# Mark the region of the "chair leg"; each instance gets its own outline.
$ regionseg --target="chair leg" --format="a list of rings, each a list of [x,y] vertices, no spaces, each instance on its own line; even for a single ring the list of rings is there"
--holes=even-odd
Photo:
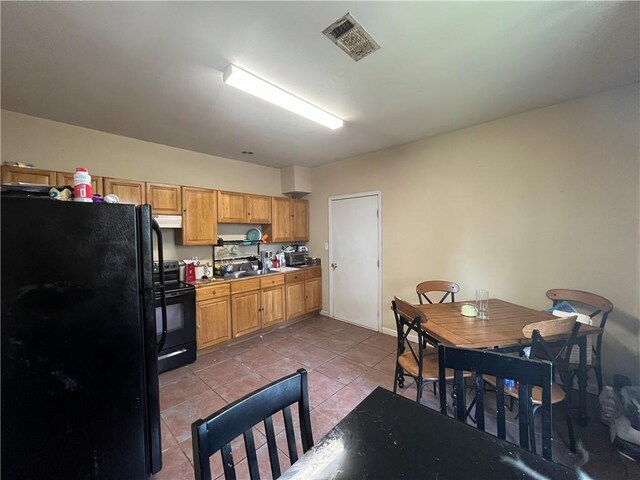
[[[437,382],[433,382],[433,387],[434,395],[437,396]]]
[[[533,453],[537,453],[536,450],[535,426],[535,415],[540,405],[534,405],[529,416],[529,430],[530,444],[530,448]]]
[[[598,387],[598,392],[601,393],[603,389],[603,384],[602,371],[600,363],[598,361],[593,367],[595,371]]]
[[[397,382],[399,388],[405,389],[404,379],[405,381],[404,374],[404,373],[402,369],[399,365],[396,365],[396,375],[393,383]],[[394,392],[395,394],[395,389]]]
[[[416,401],[419,405],[422,394],[423,384],[421,379],[416,379],[416,386],[417,390]]]
[[[393,393],[397,393],[397,389],[399,381],[399,374],[398,369],[399,371],[399,366],[396,362],[396,365],[394,375],[394,380]]]
[[[569,404],[565,398],[564,405],[565,411],[565,415],[567,426],[569,438],[569,445],[571,452],[576,453],[576,449],[574,432],[573,427],[570,411]]]

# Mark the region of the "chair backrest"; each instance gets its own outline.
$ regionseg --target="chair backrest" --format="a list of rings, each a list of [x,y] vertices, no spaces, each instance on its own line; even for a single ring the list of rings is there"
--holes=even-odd
[[[577,316],[559,318],[532,323],[525,326],[522,331],[524,336],[532,339],[530,358],[550,361],[554,366],[555,372],[559,374],[562,380],[562,384],[565,389],[570,388],[568,375],[571,352],[574,346],[577,345],[577,339],[581,323],[577,321]]]
[[[422,375],[422,364],[423,350],[425,346],[426,335],[421,326],[422,323],[426,323],[428,320],[425,314],[407,302],[395,296],[392,302],[392,307],[396,321],[397,337],[397,356],[401,356],[408,347],[418,367],[420,379]],[[418,343],[417,348],[413,343],[409,341],[409,337],[413,332],[418,338]]]
[[[554,306],[563,301],[578,303],[585,307],[589,310],[588,314],[591,319],[595,319],[600,315],[600,320],[599,327],[604,329],[609,315],[613,308],[612,302],[602,296],[585,291],[568,289],[551,289],[546,292],[546,296],[552,301]],[[598,358],[600,357],[602,342],[602,333],[597,336],[597,341],[594,349]]]
[[[455,293],[459,292],[460,288],[455,282],[435,280],[433,281],[427,281],[419,283],[416,287],[416,291],[420,303],[423,304],[423,300],[427,300],[429,304],[435,303],[426,295],[431,292],[444,292],[444,296],[437,303],[443,303],[450,294],[451,298],[451,302],[455,302]]]
[[[292,464],[298,459],[291,407],[294,403],[298,403],[298,409],[302,447],[305,452],[313,446],[313,440],[309,409],[307,373],[303,368],[295,373],[272,383],[234,402],[203,420],[198,420],[192,424],[192,439],[194,466],[196,479],[207,480],[212,479],[209,458],[215,453],[221,450],[225,479],[236,479],[231,441],[243,433],[250,479],[260,479],[252,427],[263,421],[267,440],[271,472],[274,479],[281,475],[272,416],[281,410],[283,414],[289,457]]]
[[[451,347],[439,345],[439,380],[441,385],[445,385],[446,368],[454,369],[454,384],[456,388],[456,401],[455,418],[465,423],[467,417],[465,395],[466,391],[463,371],[473,372],[475,379],[474,383],[476,396],[476,420],[478,429],[485,430],[484,406],[484,375],[496,376],[497,437],[506,440],[505,395],[503,386],[505,378],[519,382],[518,395],[520,405],[519,416],[519,438],[520,446],[528,450],[532,450],[534,431],[531,400],[531,387],[536,386],[542,387],[542,399],[543,457],[552,460],[552,411],[551,407],[552,365],[549,361],[533,360],[480,350]],[[440,388],[440,407],[443,414],[447,415],[447,400],[446,389]]]

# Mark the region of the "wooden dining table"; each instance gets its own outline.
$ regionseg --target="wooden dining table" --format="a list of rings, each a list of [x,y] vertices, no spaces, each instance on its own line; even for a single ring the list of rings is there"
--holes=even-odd
[[[522,331],[525,326],[536,322],[558,318],[548,312],[536,310],[499,299],[489,299],[489,318],[485,320],[461,315],[461,308],[466,302],[458,302],[414,305],[427,315],[427,321],[421,325],[422,329],[437,342],[458,347],[469,348],[496,349],[502,352],[518,351],[531,343],[531,339],[524,336]],[[586,336],[600,334],[603,329],[591,325],[583,324],[580,328],[578,339],[580,350],[580,357],[577,375],[579,388],[579,423],[584,426],[587,422],[586,407],[587,367],[586,355],[587,351]]]
[[[284,473],[280,480],[341,479],[426,479],[439,480],[476,479],[499,480],[532,478],[514,465],[516,459],[527,469],[541,475],[535,478],[564,479],[578,479],[577,473],[569,468],[545,459],[514,444],[453,419],[434,410],[386,390],[379,386]]]

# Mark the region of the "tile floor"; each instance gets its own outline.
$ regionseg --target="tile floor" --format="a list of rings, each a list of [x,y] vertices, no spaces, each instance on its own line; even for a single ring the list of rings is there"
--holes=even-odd
[[[309,389],[313,434],[316,442],[374,389],[379,385],[392,390],[396,343],[394,337],[374,332],[323,316],[316,316],[250,338],[229,342],[200,355],[195,363],[160,375],[160,395],[162,426],[163,468],[153,479],[183,480],[193,478],[190,424],[197,419],[205,417],[238,398],[302,367],[309,371]],[[596,396],[589,396],[588,409],[591,420],[586,428],[576,427],[576,436],[581,438],[591,457],[583,469],[595,479],[640,479],[640,466],[624,458],[612,449],[608,441],[608,430],[597,419],[598,409]],[[554,412],[554,460],[570,466],[574,466],[575,458],[562,441],[565,435],[563,411]],[[255,427],[254,434],[263,479],[270,477],[266,439],[260,427]],[[239,437],[232,445],[239,478],[249,478],[242,441]],[[275,424],[281,464],[283,471],[289,464],[282,420],[275,418]],[[422,403],[432,408],[439,408],[438,400],[430,387],[425,387]],[[217,453],[211,460],[213,479],[222,476],[221,457]],[[511,438],[517,438],[517,422],[511,414],[507,430]],[[415,386],[408,383],[401,395],[415,399]],[[487,418],[487,429],[491,430],[492,421]]]

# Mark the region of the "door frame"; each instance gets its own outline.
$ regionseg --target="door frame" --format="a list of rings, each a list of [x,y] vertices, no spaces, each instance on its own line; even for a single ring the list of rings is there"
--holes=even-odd
[[[333,264],[333,253],[332,230],[333,226],[332,215],[332,201],[356,198],[370,196],[375,196],[377,201],[377,208],[378,214],[377,219],[378,241],[377,247],[378,255],[378,280],[377,331],[382,333],[382,275],[383,267],[382,244],[382,213],[381,190],[363,192],[332,196],[328,196],[328,223],[329,233],[328,237],[329,249],[329,263],[328,267],[329,279],[329,298],[330,316],[334,318],[334,307],[333,284],[334,284],[332,262]]]

